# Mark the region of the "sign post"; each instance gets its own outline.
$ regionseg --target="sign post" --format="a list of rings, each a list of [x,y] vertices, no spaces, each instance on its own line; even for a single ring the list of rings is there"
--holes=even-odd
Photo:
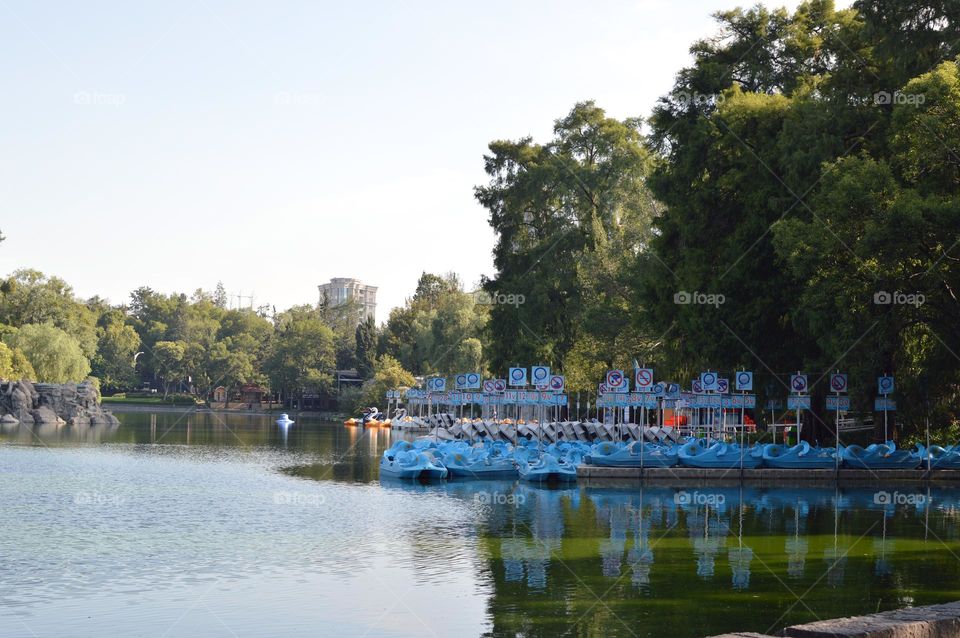
[[[796,406],[796,428],[797,440],[799,443],[802,426],[801,419],[801,407],[804,402],[800,397],[805,394],[808,388],[807,376],[798,371],[795,375],[791,375],[790,382],[792,391],[799,395]]]
[[[836,470],[839,471],[840,451],[840,429],[841,395],[847,392],[848,386],[848,376],[837,371],[830,378],[830,386],[835,395],[835,406],[836,410],[835,429],[835,448]]]
[[[883,396],[884,430],[884,443],[889,439],[888,428],[888,419],[889,405],[888,401],[889,395],[894,392],[895,385],[893,376],[888,376],[886,375],[878,378],[878,393]]]

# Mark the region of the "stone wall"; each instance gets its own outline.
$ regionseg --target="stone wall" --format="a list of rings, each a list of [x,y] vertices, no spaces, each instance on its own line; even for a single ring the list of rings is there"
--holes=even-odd
[[[71,383],[61,384],[33,383],[26,381],[0,382],[0,423],[21,423],[26,425],[57,422],[74,425],[118,425],[118,420],[110,412],[103,410],[99,403],[96,388],[90,383]]]

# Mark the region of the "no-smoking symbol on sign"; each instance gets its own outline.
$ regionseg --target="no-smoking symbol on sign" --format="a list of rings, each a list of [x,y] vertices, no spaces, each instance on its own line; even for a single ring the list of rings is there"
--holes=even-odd
[[[837,374],[831,374],[830,381],[831,390],[836,393],[842,393],[847,391],[847,386],[848,380],[846,374],[835,373]]]
[[[651,386],[653,382],[653,370],[651,369],[641,368],[636,371],[635,380],[638,388],[646,388]]]

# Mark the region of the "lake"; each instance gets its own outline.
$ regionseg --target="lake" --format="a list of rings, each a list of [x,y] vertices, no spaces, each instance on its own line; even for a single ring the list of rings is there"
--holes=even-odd
[[[774,632],[789,624],[960,599],[960,495],[956,489],[908,487],[840,488],[578,487],[551,489],[510,482],[378,483],[377,460],[396,434],[302,419],[284,436],[269,416],[119,412],[119,428],[7,427],[0,432],[0,636],[390,636],[606,636],[698,637],[732,631]]]

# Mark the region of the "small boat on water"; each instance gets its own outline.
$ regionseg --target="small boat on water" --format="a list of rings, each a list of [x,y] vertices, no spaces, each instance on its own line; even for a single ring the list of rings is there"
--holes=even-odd
[[[596,444],[584,458],[585,464],[603,467],[673,467],[679,462],[677,447],[634,441],[626,444],[619,444],[612,442],[603,442]]]
[[[448,478],[448,470],[431,452],[416,448],[406,441],[401,441],[384,452],[380,462],[380,478],[436,480]]]
[[[768,444],[763,446],[762,458],[764,467],[783,469],[833,469],[837,466],[836,452],[835,448],[827,448],[811,447],[808,442],[803,441],[793,446],[787,446],[779,444]]]
[[[520,478],[525,481],[542,483],[555,482],[568,482],[576,480],[576,466],[577,456],[559,456],[548,451],[540,452],[533,446],[521,448],[515,451],[514,456]]]
[[[290,419],[288,413],[281,413],[279,418],[275,422],[281,427],[287,427],[295,423],[295,421]]]
[[[390,418],[380,418],[386,416],[379,412],[378,408],[374,407],[370,407],[363,410],[361,419],[351,418],[344,421],[344,425],[351,426],[378,427],[390,427],[392,422]]]
[[[916,455],[921,462],[920,469],[926,469],[929,460],[930,469],[960,469],[960,451],[956,450],[953,446],[946,448],[936,445],[932,445],[928,448],[922,445],[918,445]]]
[[[914,469],[920,466],[921,458],[909,450],[896,448],[896,444],[892,440],[882,444],[872,444],[866,448],[856,445],[850,445],[842,448],[841,457],[847,467],[858,469]]]
[[[715,442],[711,443],[701,440],[694,440],[680,446],[677,453],[680,465],[699,468],[746,469],[754,469],[759,467],[763,461],[762,454],[762,448],[755,446],[748,448],[742,448],[736,443]]]

